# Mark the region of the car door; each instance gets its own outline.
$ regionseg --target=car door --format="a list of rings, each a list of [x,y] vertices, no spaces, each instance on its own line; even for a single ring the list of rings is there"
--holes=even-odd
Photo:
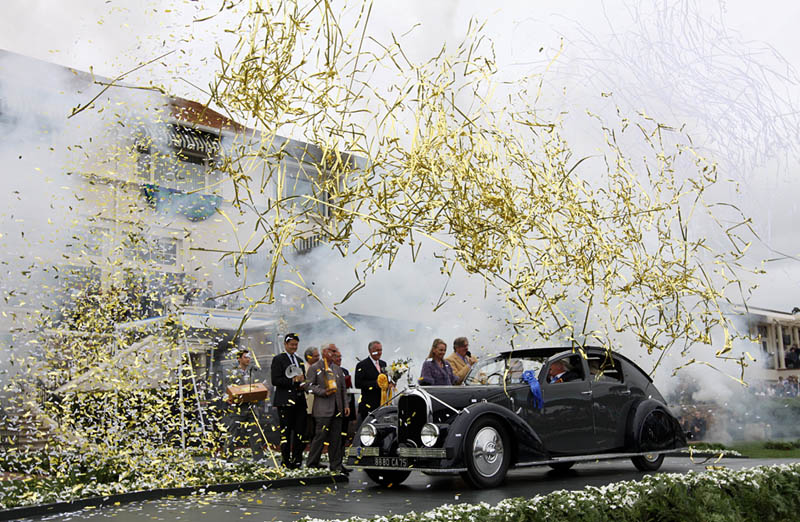
[[[592,395],[592,412],[598,451],[608,451],[623,447],[625,442],[625,427],[631,403],[631,391],[625,379],[625,375],[622,364],[618,359],[603,352],[594,353],[590,352],[587,357]]]
[[[544,367],[540,376],[543,399],[543,408],[534,414],[531,423],[542,439],[546,449],[555,455],[591,454],[595,452],[595,438],[592,411],[592,392],[584,361],[581,355],[569,353],[570,354],[553,356]],[[567,362],[571,371],[575,372],[576,378],[567,382],[549,383],[547,377],[550,367],[558,361]]]

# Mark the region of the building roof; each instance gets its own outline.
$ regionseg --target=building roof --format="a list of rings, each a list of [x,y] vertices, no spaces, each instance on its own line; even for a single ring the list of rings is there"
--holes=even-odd
[[[85,102],[89,102],[93,96],[105,89],[136,87],[125,83],[121,79],[117,81],[88,72],[40,60],[0,48],[0,78],[15,68],[14,78],[16,82],[34,85],[41,85],[44,76],[58,75],[59,80],[67,84],[70,89],[86,97]],[[224,130],[234,132],[256,132],[199,102],[171,95],[163,95],[171,116],[179,121],[217,130]],[[20,68],[25,72],[20,74]]]
[[[738,305],[733,307],[734,311],[740,314],[777,320],[786,321],[800,321],[800,308],[795,307],[792,311],[780,311],[776,310],[751,306]]]

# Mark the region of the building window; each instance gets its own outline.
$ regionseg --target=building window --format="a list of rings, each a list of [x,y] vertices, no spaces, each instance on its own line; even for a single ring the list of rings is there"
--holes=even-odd
[[[166,237],[160,237],[150,238],[138,232],[130,232],[124,238],[121,245],[124,257],[139,263],[151,263],[164,266],[176,266],[178,262],[179,240],[174,238]]]
[[[66,252],[83,256],[98,257],[103,255],[103,245],[108,236],[107,229],[100,227],[76,227],[65,245]]]
[[[295,213],[309,213],[327,218],[331,215],[327,203],[329,199],[327,193],[321,188],[318,174],[312,166],[292,160],[283,159],[279,167],[282,175],[283,187],[282,194],[278,194],[279,198],[287,199],[290,207]]]
[[[217,194],[219,190],[221,174],[215,165],[220,148],[220,138],[210,133],[186,127],[170,124],[163,128],[159,127],[156,131],[140,130],[136,137],[137,163],[137,178],[143,182],[188,193]]]

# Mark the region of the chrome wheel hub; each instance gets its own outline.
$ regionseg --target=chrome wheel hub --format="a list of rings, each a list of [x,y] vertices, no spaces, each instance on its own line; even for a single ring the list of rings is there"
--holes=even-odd
[[[499,471],[502,465],[504,449],[500,435],[494,428],[487,426],[478,431],[473,439],[472,450],[472,457],[475,468],[478,473],[485,477],[492,477]]]

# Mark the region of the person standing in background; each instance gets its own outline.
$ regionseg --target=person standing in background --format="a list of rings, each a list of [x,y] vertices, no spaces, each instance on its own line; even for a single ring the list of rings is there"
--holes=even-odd
[[[315,421],[312,413],[313,409],[314,396],[310,389],[307,387],[306,392],[307,410],[306,428],[303,439],[306,444],[310,444],[314,436],[315,430]],[[304,358],[306,363],[306,367],[309,368],[320,360],[320,354],[318,348],[311,346],[304,351]]]
[[[342,433],[342,448],[346,447],[351,430],[350,429],[352,423],[357,420],[354,394],[348,391],[353,387],[350,372],[342,366],[341,361],[342,359],[340,350],[336,352],[335,364],[340,367],[345,377],[346,395],[346,399],[350,414],[343,420]]]
[[[368,357],[363,359],[356,365],[355,372],[355,386],[361,390],[360,398],[358,408],[358,427],[362,424],[364,420],[369,414],[380,406],[381,396],[381,390],[378,384],[378,376],[382,373],[386,373],[386,362],[381,360],[382,350],[382,346],[380,342],[376,340],[368,343]]]
[[[455,379],[454,384],[462,384],[473,365],[477,362],[477,358],[471,356],[469,352],[469,340],[465,337],[457,337],[453,342],[453,352],[446,360],[450,363]]]
[[[300,357],[296,355],[299,341],[299,337],[294,333],[288,333],[284,339],[284,352],[275,356],[272,361],[271,370],[271,377],[275,390],[273,403],[279,411],[281,438],[280,444],[283,465],[289,469],[300,469],[302,462],[302,457],[305,444],[303,440],[306,425],[305,366]],[[295,366],[297,374],[293,377],[287,377],[287,369],[291,366]]]
[[[228,405],[228,410],[222,422],[228,432],[228,437],[224,447],[224,453],[227,458],[233,458],[236,443],[242,436],[247,436],[254,460],[260,460],[264,458],[263,442],[256,423],[255,403],[237,403],[233,397],[229,397],[226,401]],[[250,370],[251,358],[248,350],[239,350],[237,354],[238,367],[234,368],[229,376],[228,384],[239,385],[252,384]]]

